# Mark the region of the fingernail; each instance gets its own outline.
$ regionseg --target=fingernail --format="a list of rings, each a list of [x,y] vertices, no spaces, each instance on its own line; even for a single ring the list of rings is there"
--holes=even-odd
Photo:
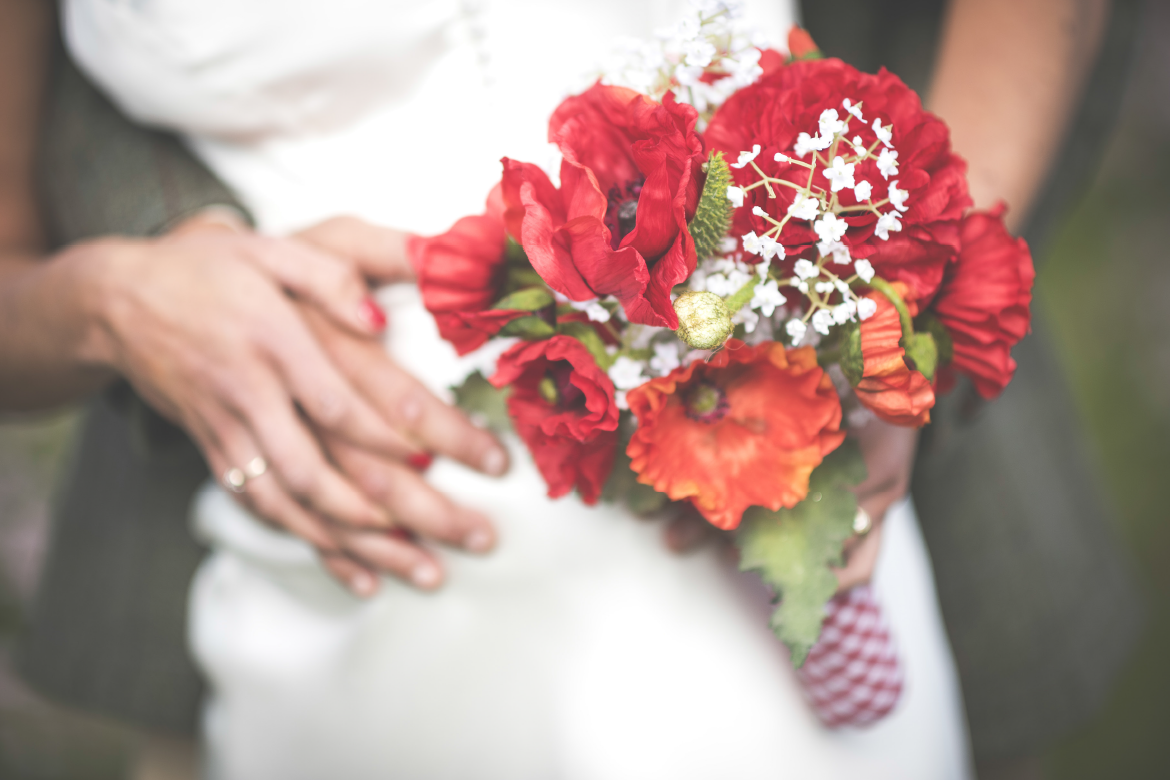
[[[438,585],[441,576],[437,567],[430,563],[425,562],[416,565],[412,570],[410,576],[411,582],[417,587],[424,589],[431,589]]]
[[[364,572],[358,572],[353,575],[351,579],[351,587],[356,594],[363,597],[368,597],[374,594],[377,587],[377,583],[375,578],[369,574]]]
[[[386,314],[372,297],[365,297],[359,305],[359,317],[375,332],[380,332],[385,329],[387,322]]]
[[[487,452],[483,458],[482,463],[482,470],[489,475],[498,476],[503,474],[507,464],[505,453],[500,449],[492,449]]]
[[[408,464],[417,471],[422,472],[427,471],[434,461],[434,457],[431,453],[422,452],[411,455],[407,460]]]
[[[483,529],[476,529],[468,533],[464,540],[464,547],[469,551],[477,553],[484,553],[491,549],[493,545],[493,536],[487,531]]]

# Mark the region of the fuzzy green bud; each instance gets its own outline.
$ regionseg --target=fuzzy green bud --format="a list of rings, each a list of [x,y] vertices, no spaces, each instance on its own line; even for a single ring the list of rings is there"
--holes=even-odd
[[[714,349],[722,345],[732,332],[731,313],[722,299],[713,293],[704,291],[685,291],[674,302],[674,309],[679,320],[679,326],[676,332],[677,337],[694,349]]]

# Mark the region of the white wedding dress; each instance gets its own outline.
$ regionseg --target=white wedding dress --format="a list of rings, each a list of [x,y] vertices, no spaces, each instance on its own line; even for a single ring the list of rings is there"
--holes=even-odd
[[[437,461],[427,477],[456,500],[486,511],[499,526],[499,548],[483,559],[445,550],[450,580],[437,594],[423,594],[389,580],[369,602],[350,597],[322,571],[308,545],[260,524],[211,483],[194,502],[192,523],[214,550],[198,572],[190,594],[190,643],[212,686],[204,715],[208,775],[216,780],[361,780],[365,778],[546,780],[834,778],[945,780],[970,776],[960,695],[913,509],[904,503],[890,514],[875,584],[905,667],[905,694],[892,716],[865,730],[822,728],[805,705],[783,648],[768,629],[768,595],[753,576],[739,574],[714,550],[681,557],[666,552],[659,528],[606,505],[588,509],[573,497],[551,502],[527,453],[512,441],[513,470],[504,480],[488,479],[450,462]],[[440,232],[462,215],[479,212],[504,155],[544,164],[551,157],[544,136],[550,111],[567,91],[584,86],[616,36],[642,36],[679,19],[684,6],[675,0],[489,0],[485,2],[364,0],[63,0],[63,22],[69,47],[80,64],[128,113],[142,121],[179,130],[197,154],[251,207],[261,229],[279,233],[344,211],[419,233]],[[387,348],[438,393],[460,380],[472,366],[440,340],[414,289],[405,285],[381,293],[391,317]],[[770,39],[781,42],[794,10],[784,1],[748,3],[748,14]]]

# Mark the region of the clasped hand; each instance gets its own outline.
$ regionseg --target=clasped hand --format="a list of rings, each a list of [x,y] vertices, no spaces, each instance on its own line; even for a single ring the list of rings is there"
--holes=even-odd
[[[442,402],[388,357],[377,338],[386,321],[370,294],[370,285],[412,280],[403,234],[350,218],[332,219],[288,238],[262,237],[225,213],[209,212],[191,218],[163,237],[144,241],[109,239],[76,248],[101,255],[101,360],[117,369],[153,407],[189,432],[217,477],[253,462],[266,464],[262,474],[248,480],[238,498],[258,516],[314,544],[330,572],[359,595],[369,595],[377,589],[376,572],[386,571],[427,590],[442,583],[442,564],[420,541],[433,541],[481,554],[495,545],[495,530],[484,514],[456,504],[426,483],[421,474],[433,455],[449,457],[490,475],[502,475],[508,467],[506,451],[489,433],[472,425],[461,412]]]

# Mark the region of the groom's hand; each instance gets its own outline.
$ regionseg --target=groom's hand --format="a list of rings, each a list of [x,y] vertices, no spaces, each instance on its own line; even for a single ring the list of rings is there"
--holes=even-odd
[[[257,237],[231,212],[210,210],[194,216],[175,228],[165,242],[236,258],[288,293],[277,297],[293,308],[296,320],[278,329],[290,350],[306,338],[320,359],[300,369],[306,375],[325,375],[347,391],[346,404],[363,409],[366,431],[355,432],[331,424],[301,404],[285,422],[311,440],[318,474],[333,474],[368,506],[377,521],[361,524],[287,490],[283,477],[250,479],[238,498],[260,516],[308,540],[318,548],[328,569],[358,594],[367,595],[376,590],[378,572],[389,572],[425,589],[437,586],[443,577],[440,563],[415,539],[430,539],[482,553],[493,545],[496,534],[482,514],[458,507],[423,481],[418,469],[435,454],[449,456],[492,476],[507,470],[507,454],[491,435],[471,425],[460,412],[445,405],[389,360],[376,338],[386,320],[369,295],[369,284],[412,279],[402,234],[348,218],[329,220],[287,240]],[[208,440],[226,437],[196,437],[217,474],[252,457],[240,446],[234,461]],[[262,324],[271,325],[271,315],[256,313]],[[207,307],[223,319],[219,305]],[[215,366],[228,377],[232,367]]]

